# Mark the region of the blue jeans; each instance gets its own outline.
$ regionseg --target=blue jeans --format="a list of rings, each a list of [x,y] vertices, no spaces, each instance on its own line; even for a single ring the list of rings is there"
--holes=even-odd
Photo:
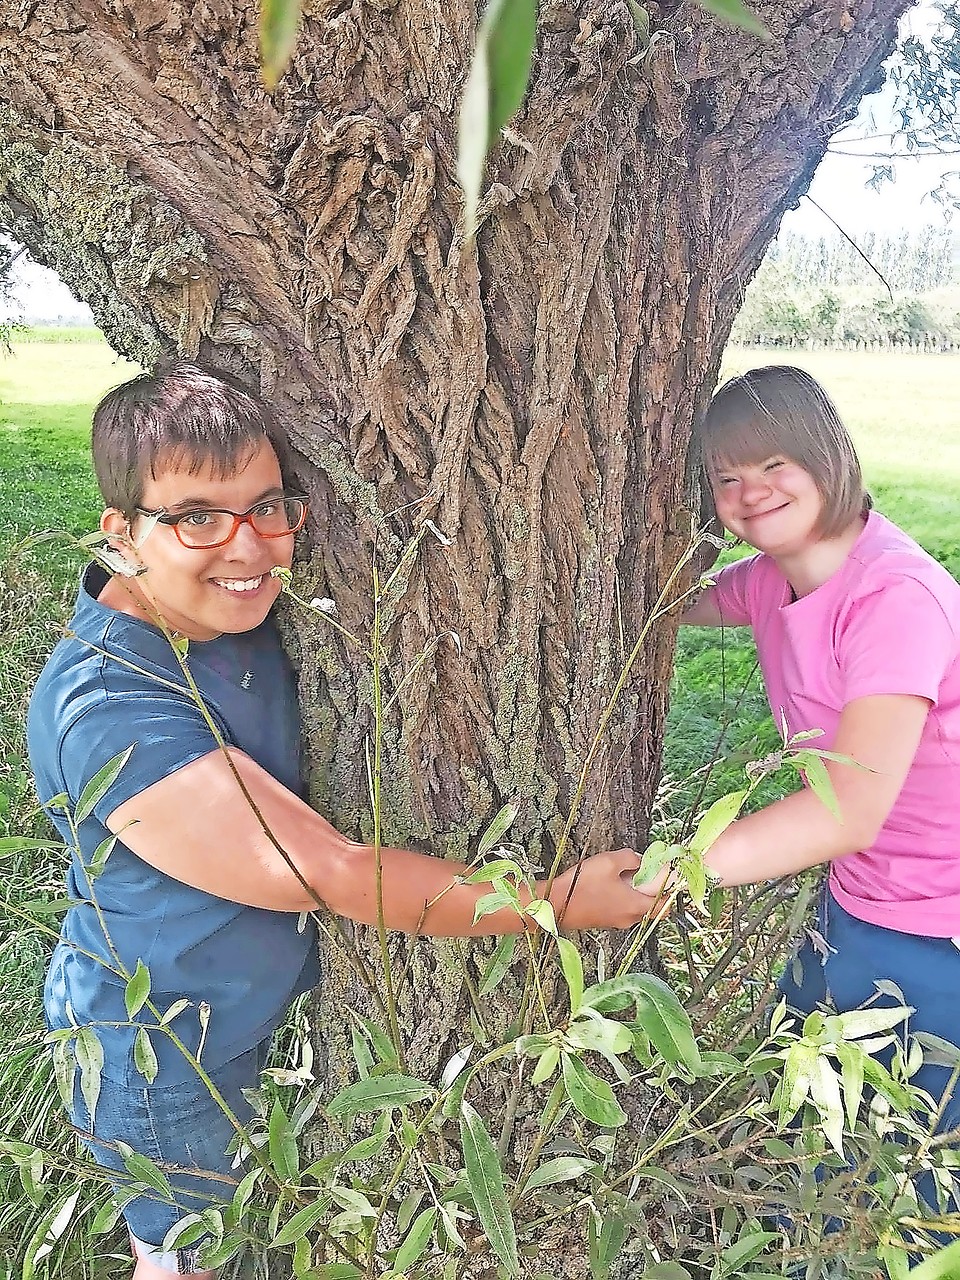
[[[118,1192],[129,1186],[131,1177],[115,1144],[120,1140],[159,1165],[173,1190],[173,1203],[158,1193],[141,1192],[123,1208],[123,1216],[136,1241],[153,1249],[148,1255],[157,1265],[173,1274],[189,1274],[198,1269],[200,1244],[161,1254],[159,1249],[167,1232],[183,1215],[230,1202],[243,1171],[232,1168],[234,1157],[225,1152],[237,1132],[200,1079],[194,1076],[185,1082],[163,1085],[162,1072],[153,1085],[117,1083],[103,1074],[92,1132],[87,1108],[76,1080],[71,1118],[97,1165],[123,1175],[112,1182]],[[254,1113],[241,1090],[258,1088],[260,1072],[266,1064],[269,1040],[209,1073],[239,1123],[246,1125]]]
[[[907,934],[862,921],[846,912],[825,887],[820,908],[820,931],[831,949],[824,960],[807,938],[778,984],[790,1007],[805,1014],[826,1003],[841,1012],[851,1011],[876,996],[873,1007],[894,1007],[899,1001],[884,995],[877,996],[874,980],[889,979],[901,989],[906,1005],[916,1008],[908,1023],[909,1032],[923,1031],[934,1034],[955,1045],[960,1041],[960,952],[951,939]],[[951,1068],[925,1064],[910,1079],[939,1102],[951,1076]],[[937,1131],[944,1132],[960,1127],[960,1086],[945,1109]],[[933,1207],[936,1203],[933,1176],[926,1173],[916,1181],[917,1192]]]

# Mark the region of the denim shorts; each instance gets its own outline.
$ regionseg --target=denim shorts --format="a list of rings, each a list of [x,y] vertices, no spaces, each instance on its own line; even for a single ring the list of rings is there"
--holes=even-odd
[[[123,1215],[140,1253],[145,1254],[156,1266],[178,1276],[198,1271],[202,1241],[180,1250],[162,1251],[160,1247],[169,1229],[184,1215],[229,1203],[244,1170],[234,1167],[235,1155],[225,1153],[237,1132],[199,1077],[163,1086],[161,1074],[153,1085],[119,1083],[103,1074],[92,1133],[87,1109],[76,1081],[71,1119],[98,1166],[125,1175],[110,1182],[119,1193],[129,1187],[131,1176],[115,1143],[121,1141],[159,1165],[173,1190],[173,1203],[158,1192],[142,1192],[124,1206]],[[250,1051],[208,1073],[238,1121],[246,1125],[254,1112],[241,1091],[259,1086],[259,1075],[266,1063],[270,1043],[268,1039]]]

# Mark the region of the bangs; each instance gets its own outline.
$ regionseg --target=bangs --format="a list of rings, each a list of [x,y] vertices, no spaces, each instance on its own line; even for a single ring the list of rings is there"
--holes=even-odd
[[[252,460],[263,444],[272,444],[265,432],[261,436],[252,438],[247,434],[232,437],[210,436],[172,442],[165,441],[158,447],[148,447],[147,471],[156,480],[159,472],[174,471],[195,475],[208,468],[215,479],[222,480],[246,467]]]
[[[778,422],[767,413],[758,412],[755,406],[753,416],[732,415],[719,422],[711,423],[710,430],[704,441],[703,450],[704,465],[711,476],[726,469],[760,464],[775,455],[793,456],[785,446],[785,433]]]

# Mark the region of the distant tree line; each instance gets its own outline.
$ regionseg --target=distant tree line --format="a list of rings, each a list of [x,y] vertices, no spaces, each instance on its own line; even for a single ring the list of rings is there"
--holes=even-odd
[[[925,227],[918,231],[881,236],[868,231],[857,248],[840,235],[813,237],[786,232],[777,238],[747,292],[730,341],[743,345],[802,346],[836,346],[854,348],[899,347],[926,350],[952,350],[960,347],[960,238],[947,228]]]

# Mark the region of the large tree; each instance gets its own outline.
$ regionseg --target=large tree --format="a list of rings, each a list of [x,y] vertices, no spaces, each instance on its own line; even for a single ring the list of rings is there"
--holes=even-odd
[[[785,212],[803,194],[832,134],[880,82],[907,0],[768,0],[758,5],[767,40],[730,28],[691,3],[543,3],[531,85],[519,115],[492,152],[475,241],[464,238],[456,164],[456,117],[478,17],[473,0],[308,0],[293,60],[273,95],[262,87],[255,0],[5,0],[0,7],[0,205],[7,230],[73,286],[119,351],[146,364],[175,351],[234,370],[272,398],[298,454],[299,477],[312,499],[304,593],[335,600],[341,625],[365,641],[355,648],[316,615],[293,614],[290,641],[298,659],[316,804],[347,832],[370,831],[365,752],[375,699],[366,648],[373,615],[372,559],[383,582],[402,565],[378,606],[386,699],[415,665],[383,727],[384,840],[464,854],[505,800],[520,802],[514,837],[549,858],[615,680],[697,523],[691,434],[717,377],[721,353],[744,290]],[[650,629],[588,778],[573,846],[591,849],[643,842],[658,771],[676,614]],[[411,1060],[434,1064],[441,1049],[462,1043],[467,994],[445,951],[423,948],[407,998],[419,1009]],[[325,990],[335,1032],[349,983],[332,964]],[[428,519],[435,525],[408,556],[402,554]]]

